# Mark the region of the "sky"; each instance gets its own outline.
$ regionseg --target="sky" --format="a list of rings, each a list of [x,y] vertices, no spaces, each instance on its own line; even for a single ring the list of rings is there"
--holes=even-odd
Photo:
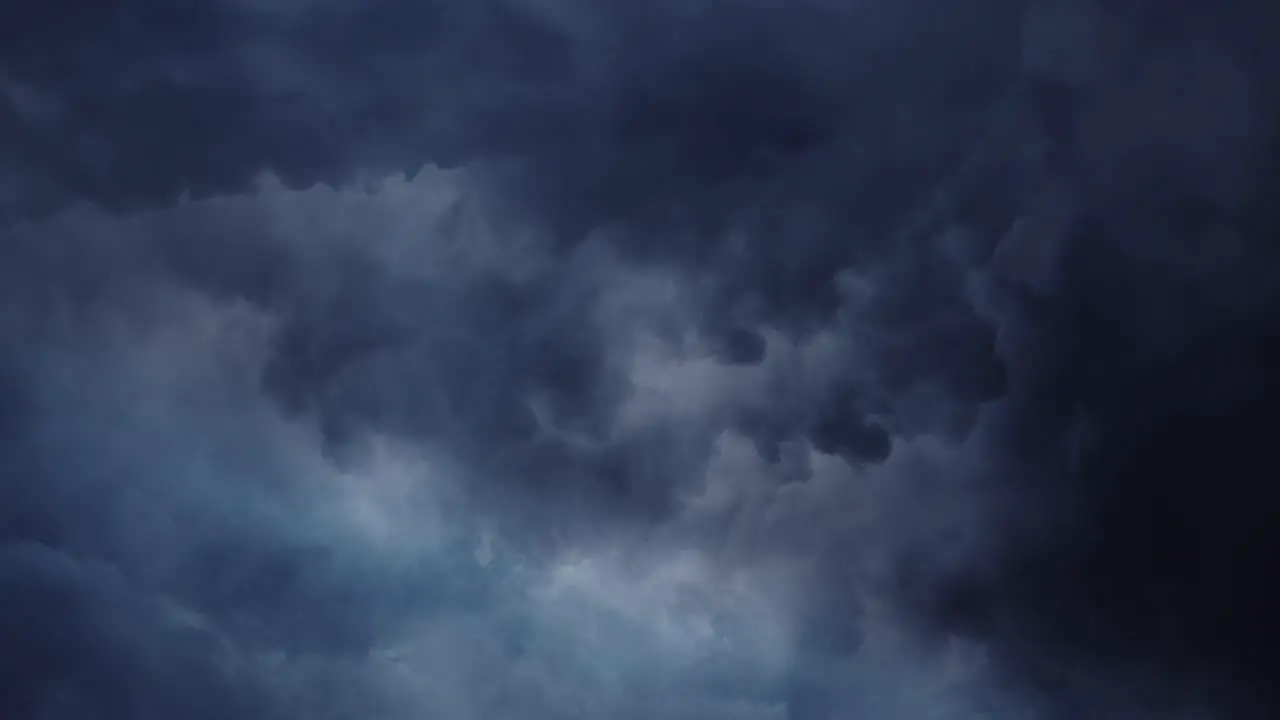
[[[1075,720],[1250,720],[1280,716],[1280,594],[1271,580],[1280,546],[1280,241],[1280,10],[1267,0],[53,0],[0,7],[0,716],[17,720]]]

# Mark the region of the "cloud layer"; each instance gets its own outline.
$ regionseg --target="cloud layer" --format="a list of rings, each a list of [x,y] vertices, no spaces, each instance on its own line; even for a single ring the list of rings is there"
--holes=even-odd
[[[1280,541],[1273,455],[1280,269],[1275,253],[1280,58],[1269,39],[1280,18],[1267,2],[1173,3],[1085,0],[646,2],[491,0],[468,2],[226,1],[71,3],[0,11],[0,297],[0,636],[5,717],[780,718],[1266,717],[1278,701],[1269,682],[1278,633],[1266,571]]]

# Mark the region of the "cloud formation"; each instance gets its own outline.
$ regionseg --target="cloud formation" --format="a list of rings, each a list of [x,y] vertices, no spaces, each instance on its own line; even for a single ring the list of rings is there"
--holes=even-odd
[[[1266,568],[1280,541],[1272,453],[1280,277],[1276,256],[1280,55],[1268,39],[1280,16],[1262,0],[1205,4],[1086,0],[578,2],[574,0],[355,3],[333,0],[172,4],[141,0],[0,10],[0,274],[0,629],[5,717],[780,718],[1267,717],[1278,701],[1269,678],[1277,635]]]

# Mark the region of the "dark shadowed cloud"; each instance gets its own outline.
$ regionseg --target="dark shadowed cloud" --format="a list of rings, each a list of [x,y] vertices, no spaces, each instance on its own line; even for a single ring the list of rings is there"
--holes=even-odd
[[[0,706],[6,717],[391,718],[883,718],[1270,717],[1278,634],[1268,568],[1280,545],[1280,493],[1273,488],[1280,335],[1280,52],[1280,14],[1265,0],[1210,3],[1083,0],[581,1],[577,0],[54,2],[0,10],[0,647]]]

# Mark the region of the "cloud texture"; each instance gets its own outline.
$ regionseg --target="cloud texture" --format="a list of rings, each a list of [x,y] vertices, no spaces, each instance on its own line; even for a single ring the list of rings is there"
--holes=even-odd
[[[1280,633],[1270,572],[1280,541],[1274,436],[1280,360],[1280,52],[1280,14],[1265,0],[1151,3],[1140,0],[769,0],[173,1],[52,2],[0,10],[0,671],[0,714],[14,718],[620,718],[823,720],[827,718],[1268,718],[1280,704],[1271,683]]]

